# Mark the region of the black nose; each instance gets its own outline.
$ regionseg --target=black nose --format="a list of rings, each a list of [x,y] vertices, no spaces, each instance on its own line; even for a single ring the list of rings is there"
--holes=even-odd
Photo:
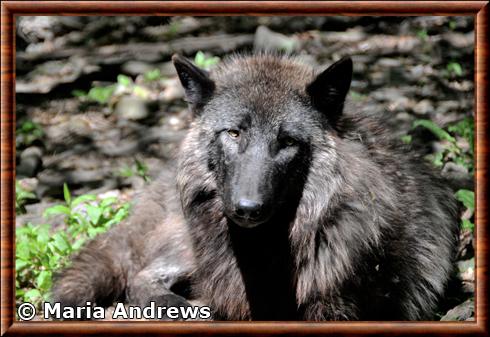
[[[257,202],[252,200],[244,199],[240,199],[236,205],[235,208],[235,212],[237,216],[249,219],[254,220],[260,219],[262,215],[262,203]]]

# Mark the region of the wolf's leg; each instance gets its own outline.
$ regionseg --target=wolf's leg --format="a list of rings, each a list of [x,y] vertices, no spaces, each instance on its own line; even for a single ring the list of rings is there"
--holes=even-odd
[[[127,296],[129,305],[136,305],[141,307],[148,306],[153,301],[156,306],[169,307],[187,307],[191,304],[182,296],[174,292],[174,288],[181,284],[190,284],[190,272],[185,263],[174,263],[166,256],[158,258],[142,270],[128,283]]]
[[[54,284],[51,290],[51,303],[60,303],[62,307],[85,306],[88,301],[93,305],[107,306],[123,295],[126,284],[127,270],[127,266],[123,261],[130,261],[129,255],[130,250],[126,241],[117,230],[112,230],[107,233],[100,235],[86,245],[72,260],[70,266],[66,268],[59,274],[55,276]]]

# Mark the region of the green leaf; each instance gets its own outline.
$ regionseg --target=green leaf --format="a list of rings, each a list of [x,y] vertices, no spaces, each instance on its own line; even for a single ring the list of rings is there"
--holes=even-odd
[[[85,238],[81,238],[77,240],[72,244],[73,251],[74,249],[75,251],[81,248],[86,241],[86,239]]]
[[[433,164],[437,167],[442,167],[444,163],[443,160],[444,156],[443,152],[437,152],[433,157]]]
[[[92,224],[97,224],[102,214],[102,210],[97,207],[92,205],[87,205],[86,210]]]
[[[30,264],[31,263],[25,260],[20,259],[16,259],[16,271],[19,271],[24,268]]]
[[[51,272],[46,270],[42,270],[37,277],[36,280],[37,287],[42,290],[47,291],[50,289],[51,285]]]
[[[160,80],[161,74],[160,69],[156,68],[155,69],[148,71],[144,74],[144,76],[145,80],[149,82],[158,80],[159,78]]]
[[[115,89],[116,88],[112,85],[104,87],[92,87],[88,93],[88,98],[101,104],[104,104],[108,102],[112,95]]]
[[[72,202],[72,207],[74,207],[80,204],[88,201],[92,201],[96,200],[97,197],[95,195],[91,194],[86,194],[75,198]]]
[[[56,205],[46,209],[43,213],[43,217],[47,217],[55,215],[64,214],[70,216],[71,212],[70,208],[64,205]]]
[[[24,297],[25,291],[24,289],[16,289],[16,298],[19,298]]]
[[[412,141],[412,136],[410,135],[405,135],[401,137],[401,141],[405,144],[410,144]]]
[[[37,232],[37,241],[41,246],[45,246],[50,239],[49,226],[39,226]]]
[[[100,234],[106,231],[106,229],[102,227],[90,227],[87,232],[89,237],[92,238],[96,236],[98,234]]]
[[[418,31],[417,34],[418,37],[423,40],[427,40],[428,38],[428,33],[426,29],[422,29]]]
[[[87,93],[85,91],[81,90],[73,90],[71,93],[74,97],[78,97],[79,98],[87,96]]]
[[[198,67],[202,67],[205,59],[205,56],[203,52],[202,51],[198,51],[195,56],[195,63]]]
[[[455,196],[458,201],[462,202],[465,207],[473,211],[474,211],[474,203],[475,205],[474,199],[475,201],[474,193],[473,191],[464,189],[459,189],[455,194]]]
[[[113,197],[106,197],[100,202],[99,206],[104,209],[112,205],[117,202],[117,198]]]
[[[470,220],[466,219],[462,219],[461,228],[464,229],[471,230],[469,231],[474,231],[474,225]]]
[[[64,198],[67,204],[70,205],[71,203],[71,195],[67,184],[65,183],[64,182],[63,187]]]
[[[132,79],[129,77],[125,75],[121,74],[120,73],[117,77],[117,82],[121,85],[127,87],[131,85],[132,83]]]
[[[38,300],[40,298],[42,298],[42,296],[39,290],[37,289],[29,289],[24,295],[28,302],[34,302]]]
[[[64,252],[69,250],[70,246],[65,234],[62,232],[58,232],[53,235],[53,242],[55,246],[59,251],[60,252]]]
[[[468,152],[472,155],[474,152],[474,119],[469,117],[467,117],[457,123],[452,125],[448,127],[448,131],[456,134],[464,138],[468,141],[470,147]]]
[[[352,90],[351,89],[350,94],[353,100],[357,101],[361,101],[365,99],[366,99],[367,96],[360,93],[356,91]]]
[[[463,72],[462,68],[460,64],[456,62],[450,62],[447,66],[447,70],[451,73],[452,73],[458,76],[462,76]]]
[[[415,120],[413,123],[413,128],[419,127],[420,126],[425,128],[432,132],[435,135],[441,140],[446,140],[452,143],[456,141],[454,137],[453,137],[447,132],[432,121],[430,120],[422,119],[418,119],[420,120]]]
[[[134,85],[133,91],[134,95],[135,95],[143,99],[147,99],[149,97],[150,93],[147,89],[141,86],[136,85],[135,87]]]
[[[17,259],[21,259],[27,261],[29,260],[31,256],[30,251],[31,251],[30,247],[31,248],[28,241],[21,241],[16,244],[16,255]]]

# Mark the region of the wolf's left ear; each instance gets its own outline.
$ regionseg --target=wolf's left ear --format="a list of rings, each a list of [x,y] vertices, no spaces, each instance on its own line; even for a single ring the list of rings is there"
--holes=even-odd
[[[181,83],[183,86],[185,91],[186,99],[191,106],[195,109],[201,107],[209,100],[213,93],[215,88],[215,84],[210,78],[207,72],[194,65],[187,59],[177,54],[173,54],[172,59]]]
[[[350,87],[352,78],[353,66],[352,60],[348,57],[345,57],[333,64],[320,74],[307,86],[306,91],[311,98],[313,105],[319,110],[327,114],[328,118],[335,122],[342,113],[345,98]]]

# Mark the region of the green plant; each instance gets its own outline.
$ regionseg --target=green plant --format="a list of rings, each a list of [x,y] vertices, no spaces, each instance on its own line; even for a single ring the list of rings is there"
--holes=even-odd
[[[460,136],[464,138],[468,141],[469,145],[469,152],[473,157],[474,151],[474,122],[473,118],[471,118],[467,117],[455,124],[451,125],[448,127],[448,131]]]
[[[136,175],[142,177],[146,183],[151,181],[151,179],[148,174],[148,169],[147,165],[143,162],[139,161],[138,159],[134,159],[134,163],[131,167],[127,166],[126,166],[119,170],[118,175],[124,177],[131,177]]]
[[[473,150],[474,140],[474,123],[472,118],[465,118],[465,119],[457,123],[447,127],[447,131],[430,120],[421,119],[414,121],[413,128],[420,127],[426,128],[434,134],[438,138],[443,141],[444,147],[443,151],[438,152],[435,154],[430,156],[434,165],[441,168],[445,163],[451,161],[464,167],[472,174],[474,169],[474,154]],[[467,149],[462,147],[458,142],[458,137],[466,139],[469,145]]]
[[[453,162],[466,168],[470,174],[474,173],[474,119],[467,117],[460,121],[447,127],[446,130],[429,120],[416,120],[413,125],[414,128],[420,126],[429,130],[441,140],[443,141],[444,149],[431,156],[432,161],[436,166],[440,167],[447,162]],[[460,189],[455,194],[456,199],[462,203],[466,209],[461,218],[461,228],[474,231],[474,224],[471,220],[474,214],[474,192],[470,190]],[[458,138],[464,138],[468,143],[468,147],[462,147],[458,141]]]
[[[195,56],[194,61],[197,66],[204,69],[208,69],[220,62],[220,58],[215,56],[206,56],[202,51],[198,51]]]
[[[401,141],[405,144],[410,144],[412,141],[412,136],[410,135],[404,135],[400,137]]]
[[[96,195],[86,194],[73,199],[67,185],[64,183],[64,195],[65,203],[47,208],[43,215],[47,217],[60,214],[65,216],[65,222],[67,226],[68,233],[73,237],[78,239],[91,238],[100,233],[104,232],[114,224],[119,222],[128,215],[129,204],[124,204],[117,207],[117,199],[112,197],[97,201]],[[82,241],[79,245],[83,244]]]
[[[26,147],[30,145],[35,141],[40,139],[43,137],[44,133],[40,125],[30,120],[25,120],[19,124],[16,130],[16,147],[18,148],[22,146]]]
[[[176,36],[179,32],[181,28],[181,23],[177,21],[172,21],[168,24],[167,29],[167,31],[165,31],[164,36],[168,39],[172,39],[176,37]]]
[[[47,224],[35,225],[28,223],[27,225],[17,228],[16,233],[16,298],[18,302],[30,302],[39,306],[42,300],[47,300],[47,296],[52,283],[53,272],[67,264],[67,258],[74,250],[73,246],[70,242],[66,233],[62,231],[50,232],[51,226]]]
[[[421,29],[417,31],[417,37],[418,37],[423,40],[425,41],[427,40],[429,36],[427,30],[425,29]]]
[[[448,23],[449,27],[451,30],[455,30],[457,27],[457,22],[454,20],[450,20]]]
[[[475,206],[475,197],[473,191],[464,189],[459,189],[455,194],[456,199],[461,202],[464,206],[468,212],[463,213],[461,220],[462,221],[461,226],[464,230],[465,229],[473,231],[474,229],[474,223],[470,221],[474,214]]]
[[[72,95],[79,98],[83,98],[89,101],[96,102],[100,104],[107,104],[112,96],[115,90],[115,85],[109,85],[105,86],[94,86],[87,92],[80,90],[76,90],[72,91]]]
[[[459,77],[463,75],[463,70],[461,65],[460,64],[460,63],[454,61],[447,64],[446,69],[447,75]]]
[[[147,99],[150,94],[149,90],[143,86],[135,84],[131,78],[120,73],[117,77],[117,83],[105,86],[95,86],[90,89],[87,93],[81,90],[75,90],[71,93],[76,97],[101,104],[108,104],[113,97],[118,97],[124,95],[134,95],[143,99]]]
[[[16,180],[16,192],[15,196],[16,214],[23,214],[26,212],[25,207],[26,202],[30,199],[36,199],[36,197],[34,193],[28,191],[23,188],[19,181]]]
[[[39,306],[42,300],[47,300],[52,282],[53,272],[67,265],[69,256],[81,248],[84,242],[98,234],[106,231],[113,225],[123,220],[129,214],[129,203],[118,203],[115,197],[108,197],[100,200],[94,195],[86,194],[73,199],[66,183],[64,187],[64,203],[47,208],[43,214],[47,217],[60,214],[65,216],[66,229],[52,230],[52,226],[48,224],[33,225],[29,223],[16,229],[16,298],[18,302],[30,302]]]
[[[351,90],[350,93],[351,98],[355,101],[361,101],[366,99],[367,97],[367,96],[363,94],[353,90]]]
[[[143,76],[146,82],[149,82],[156,81],[162,78],[162,75],[160,69],[156,68],[155,69],[145,72]]]

